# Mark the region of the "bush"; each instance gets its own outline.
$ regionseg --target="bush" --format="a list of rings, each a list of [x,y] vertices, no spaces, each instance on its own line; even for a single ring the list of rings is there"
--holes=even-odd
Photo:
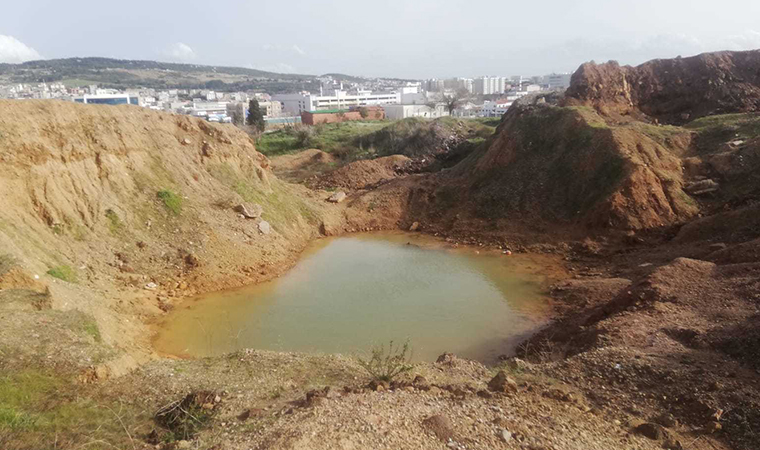
[[[313,146],[314,131],[311,127],[305,126],[301,126],[297,128],[296,127],[295,132],[297,145],[302,148],[305,148]]]
[[[73,268],[67,265],[63,265],[52,268],[46,272],[51,276],[70,283],[76,283],[77,279],[76,273]]]
[[[367,360],[358,357],[359,363],[369,374],[374,380],[387,382],[389,383],[396,377],[411,370],[413,366],[410,364],[411,358],[410,346],[408,341],[401,347],[394,346],[394,342],[390,341],[387,351],[385,345],[376,346],[371,351],[371,357]]]
[[[166,209],[170,211],[174,215],[180,215],[182,208],[182,198],[175,193],[169,190],[162,190],[157,193],[158,198],[161,199]]]

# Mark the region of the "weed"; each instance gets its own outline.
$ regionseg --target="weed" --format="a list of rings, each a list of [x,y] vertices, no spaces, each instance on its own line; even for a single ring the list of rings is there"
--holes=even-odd
[[[74,269],[67,265],[62,265],[52,268],[46,272],[47,274],[55,278],[71,283],[77,283],[77,275]]]
[[[102,342],[102,337],[99,330],[97,323],[91,320],[87,320],[83,325],[82,329],[85,333],[93,338],[95,342],[99,343]]]
[[[182,399],[171,403],[158,411],[155,416],[155,419],[158,424],[170,432],[170,439],[191,439],[208,424],[214,415],[215,393],[207,391],[192,392]]]
[[[362,358],[358,358],[358,362],[368,373],[374,380],[390,382],[396,377],[411,370],[413,367],[410,363],[412,357],[408,340],[400,347],[394,346],[394,342],[391,340],[387,348],[383,345],[372,348],[370,358],[366,360]]]
[[[115,234],[121,229],[123,225],[118,215],[115,211],[111,209],[106,209],[105,215],[108,221],[108,226],[111,233]]]
[[[171,190],[162,190],[157,192],[157,196],[162,202],[166,209],[172,214],[176,216],[180,214],[182,210],[182,198]]]
[[[51,228],[53,233],[58,236],[62,236],[63,235],[65,230],[63,225],[59,223],[55,223],[57,224],[53,224]]]

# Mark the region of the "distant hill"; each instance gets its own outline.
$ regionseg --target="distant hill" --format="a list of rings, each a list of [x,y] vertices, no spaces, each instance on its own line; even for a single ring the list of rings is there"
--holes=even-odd
[[[0,83],[12,83],[61,82],[73,86],[78,85],[97,84],[102,87],[125,88],[141,87],[163,89],[177,88],[190,89],[208,88],[222,91],[253,90],[258,89],[273,93],[317,87],[316,77],[312,75],[282,74],[240,67],[212,66],[137,60],[124,60],[96,57],[70,58],[33,61],[17,64],[0,64]]]

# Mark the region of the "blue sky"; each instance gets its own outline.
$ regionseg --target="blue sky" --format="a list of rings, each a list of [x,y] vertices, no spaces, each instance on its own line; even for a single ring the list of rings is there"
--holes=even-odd
[[[616,59],[623,64],[637,64],[653,58],[683,56],[724,49],[739,50],[760,48],[760,0],[689,1],[677,0],[545,0],[538,2],[503,0],[365,0],[280,1],[136,0],[119,2],[88,0],[26,0],[0,6],[0,62],[17,62],[32,59],[83,56],[98,56],[240,66],[274,71],[316,74],[338,72],[358,75],[420,78],[460,76],[536,74],[575,70],[583,61]]]

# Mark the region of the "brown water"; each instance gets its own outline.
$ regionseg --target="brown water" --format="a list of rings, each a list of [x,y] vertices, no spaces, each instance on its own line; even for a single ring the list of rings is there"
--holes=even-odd
[[[544,322],[547,312],[546,298],[543,294],[544,276],[538,274],[536,261],[522,255],[506,256],[496,252],[477,254],[475,250],[443,248],[441,242],[428,237],[404,233],[371,233],[319,240],[307,249],[299,263],[283,277],[263,284],[204,295],[190,300],[169,314],[155,341],[156,349],[166,353],[185,356],[217,355],[245,348],[320,353],[361,353],[378,344],[409,340],[416,361],[431,361],[445,351],[485,362],[493,362],[499,355],[511,352],[516,344]]]

